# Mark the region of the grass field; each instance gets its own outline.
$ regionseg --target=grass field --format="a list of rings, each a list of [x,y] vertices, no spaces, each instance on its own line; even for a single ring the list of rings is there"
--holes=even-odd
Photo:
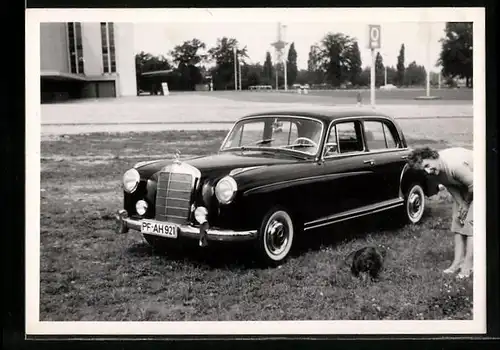
[[[74,135],[45,138],[41,145],[41,274],[40,317],[42,321],[82,320],[93,321],[269,320],[352,319],[472,319],[472,280],[458,281],[441,273],[452,260],[452,237],[449,231],[451,206],[449,195],[442,192],[431,199],[426,219],[421,225],[396,229],[391,226],[387,217],[369,218],[311,233],[310,240],[300,246],[288,262],[278,268],[259,269],[244,253],[247,246],[232,247],[213,245],[203,250],[193,247],[172,250],[167,254],[153,251],[138,234],[116,235],[113,215],[122,203],[120,183],[122,173],[137,161],[160,158],[179,149],[184,156],[205,154],[217,150],[226,131],[165,131],[167,132]],[[402,125],[412,146],[427,144],[440,148],[450,145],[472,146],[472,119],[452,119]],[[380,282],[362,282],[352,277],[342,259],[351,251],[368,243],[384,246],[387,250],[386,266]],[[445,128],[447,135],[438,133]]]

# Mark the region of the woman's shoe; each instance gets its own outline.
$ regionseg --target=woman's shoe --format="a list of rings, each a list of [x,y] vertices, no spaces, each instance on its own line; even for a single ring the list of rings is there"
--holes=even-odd
[[[451,266],[442,272],[445,274],[453,274],[459,271],[460,269],[460,264],[456,264]]]
[[[455,277],[458,279],[466,279],[470,277],[473,271],[472,268],[470,269],[461,269],[460,273]]]

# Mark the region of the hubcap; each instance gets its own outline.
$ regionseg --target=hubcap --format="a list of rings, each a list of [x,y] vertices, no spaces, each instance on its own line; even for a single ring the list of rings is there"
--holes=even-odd
[[[274,219],[267,225],[266,236],[266,244],[270,252],[274,255],[278,255],[282,253],[286,248],[288,242],[289,236],[288,228],[283,222],[278,219]]]
[[[408,212],[409,216],[413,219],[417,219],[421,216],[423,209],[423,200],[422,195],[418,188],[414,188],[410,194],[408,200]]]

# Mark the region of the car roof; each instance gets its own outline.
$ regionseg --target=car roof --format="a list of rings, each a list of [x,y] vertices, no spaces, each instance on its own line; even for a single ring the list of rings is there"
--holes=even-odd
[[[394,120],[392,117],[384,113],[370,108],[348,107],[342,107],[320,108],[313,107],[309,108],[280,110],[270,110],[249,114],[241,119],[261,116],[276,115],[299,116],[312,117],[327,123],[337,119],[348,117],[381,117]]]

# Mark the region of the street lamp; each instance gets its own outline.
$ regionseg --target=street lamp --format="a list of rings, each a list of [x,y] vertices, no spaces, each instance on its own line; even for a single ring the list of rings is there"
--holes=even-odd
[[[241,92],[242,88],[242,81],[241,66],[241,62],[239,60],[239,56],[238,59],[238,63],[237,61],[238,66],[239,82],[239,89]]]
[[[384,58],[384,86],[387,86],[387,56],[384,52],[383,56]]]
[[[281,62],[284,66],[284,75],[285,91],[287,88],[287,83],[286,58],[284,58],[284,52],[283,52],[286,47],[287,43],[283,40],[282,33],[286,27],[286,25],[281,25],[281,23],[278,23],[277,34],[277,41],[270,44],[274,47],[276,56],[276,90],[279,90],[278,82],[278,63]]]
[[[288,63],[287,48],[288,44],[286,41],[286,33],[287,25],[283,25],[282,27],[283,33],[283,40],[285,43],[284,42],[283,54],[282,59],[283,57],[284,75],[284,88],[286,92],[288,87],[287,82],[287,61]]]
[[[426,26],[427,36],[427,46],[426,44],[427,57],[426,82],[426,95],[429,99],[430,95],[430,79],[431,59],[430,51],[431,33],[431,29],[432,23],[428,23]]]
[[[237,89],[237,55],[237,51],[236,47],[233,47],[234,61],[234,86],[235,92]]]

